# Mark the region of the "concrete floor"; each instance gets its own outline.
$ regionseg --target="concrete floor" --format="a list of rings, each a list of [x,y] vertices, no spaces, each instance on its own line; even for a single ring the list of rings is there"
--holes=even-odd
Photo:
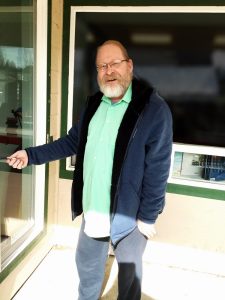
[[[224,255],[209,254],[201,261],[204,255],[195,253],[195,260],[192,252],[192,264],[189,259],[190,255],[185,254],[186,260],[182,263],[180,254],[179,263],[176,258],[172,264],[168,264],[168,260],[156,259],[153,246],[151,261],[144,255],[143,288],[142,300],[225,300],[225,272]],[[75,268],[74,257],[75,250],[70,247],[57,247],[52,249],[32,275],[20,290],[14,297],[13,300],[36,300],[43,299],[66,300],[77,300],[77,289],[78,279]],[[110,256],[107,263],[106,270],[106,275],[104,285],[104,291],[101,299],[108,300],[114,300],[117,296],[117,265],[114,256]],[[154,248],[160,256],[160,250],[169,254],[168,250],[165,246],[161,245]],[[218,265],[216,269],[212,269],[214,265]],[[205,264],[208,260],[208,266]]]

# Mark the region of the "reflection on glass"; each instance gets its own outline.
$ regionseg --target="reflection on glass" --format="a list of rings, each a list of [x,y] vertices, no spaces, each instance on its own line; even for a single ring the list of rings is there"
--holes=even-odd
[[[173,162],[172,177],[177,178],[183,179],[200,180],[207,180],[219,183],[225,184],[225,157],[212,155],[207,155],[192,153],[175,152]]]
[[[21,9],[10,7],[2,11],[0,6],[0,28],[1,32],[0,51],[0,158],[0,199],[1,241],[1,265],[3,269],[12,254],[16,251],[18,247],[25,238],[32,226],[34,221],[33,186],[33,179],[32,168],[27,168],[21,171],[10,168],[4,163],[4,158],[19,149],[32,145],[33,141],[33,78],[34,56],[33,33],[33,9],[31,0],[31,6],[26,8],[26,12]]]

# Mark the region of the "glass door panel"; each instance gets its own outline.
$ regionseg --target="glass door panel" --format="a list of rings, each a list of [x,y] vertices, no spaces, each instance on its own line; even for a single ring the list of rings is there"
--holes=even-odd
[[[22,170],[16,170],[8,166],[5,162],[6,157],[19,149],[23,149],[36,143],[35,129],[36,115],[36,104],[37,98],[35,93],[36,75],[36,55],[37,51],[36,46],[36,3],[32,1],[26,1],[26,6],[22,6],[23,1],[19,1],[21,4],[17,6],[0,7],[0,34],[1,38],[0,43],[0,205],[1,235],[1,266],[2,270],[11,260],[17,254],[20,247],[29,237],[36,224],[35,199],[35,191],[36,187],[35,180],[36,168],[32,167],[28,167]]]

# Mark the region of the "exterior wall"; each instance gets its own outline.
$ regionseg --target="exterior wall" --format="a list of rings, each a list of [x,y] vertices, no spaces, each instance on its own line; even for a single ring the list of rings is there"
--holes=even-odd
[[[62,179],[60,179],[59,182],[58,188],[59,192],[58,205],[58,221],[56,229],[56,238],[55,243],[61,245],[70,247],[75,248],[76,246],[76,242],[81,222],[81,216],[77,217],[74,221],[72,221],[71,214],[71,190],[72,180]]]
[[[50,90],[50,135],[54,140],[60,137],[60,133],[61,104],[61,88],[62,56],[62,33],[63,27],[62,23],[63,13],[63,0],[53,0],[52,5],[51,42],[51,67]],[[58,184],[59,164],[58,160],[49,164],[49,187],[48,200],[49,204],[48,208],[49,216],[49,223],[53,224],[57,222],[58,216],[57,217],[58,209]]]
[[[225,243],[224,236],[221,232],[225,226],[225,201],[215,200],[203,198],[167,193],[166,198],[166,205],[164,210],[157,220],[156,225],[157,234],[153,241],[157,242],[180,247],[185,247],[200,250],[221,253],[225,253]],[[70,194],[71,180],[59,179],[59,224],[66,227],[78,229],[80,221],[79,217],[75,222],[71,222],[70,204]],[[69,243],[69,241],[64,240],[64,242]]]
[[[204,250],[209,251],[225,253],[225,244],[224,235],[219,233],[225,228],[225,220],[224,216],[225,212],[225,201],[207,199],[205,198],[195,197],[173,194],[167,194],[167,201],[164,212],[159,217],[157,224],[158,235],[155,240],[160,242],[172,244],[179,246]]]

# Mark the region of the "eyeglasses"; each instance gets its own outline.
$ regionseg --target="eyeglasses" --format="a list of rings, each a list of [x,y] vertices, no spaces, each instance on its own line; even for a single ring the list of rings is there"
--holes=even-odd
[[[119,67],[120,67],[122,63],[126,61],[126,62],[130,59],[125,59],[121,60],[114,60],[113,62],[109,63],[105,63],[97,65],[96,68],[98,72],[106,72],[109,66],[111,70],[112,69],[119,69]]]

